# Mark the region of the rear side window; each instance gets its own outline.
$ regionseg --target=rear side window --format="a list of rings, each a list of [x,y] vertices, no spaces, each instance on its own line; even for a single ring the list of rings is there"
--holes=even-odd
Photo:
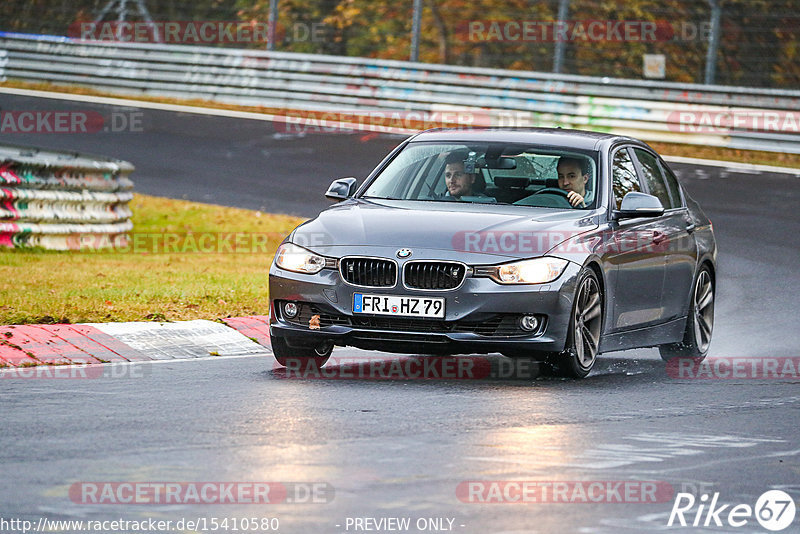
[[[612,165],[612,185],[617,209],[619,209],[623,198],[628,192],[639,192],[641,190],[634,166],[627,149],[623,148],[616,152]]]
[[[676,207],[673,203],[670,197],[661,169],[655,156],[644,150],[636,148],[634,151],[641,166],[644,180],[650,194],[658,198],[665,209],[670,209]]]
[[[663,174],[669,195],[672,202],[673,207],[681,207],[683,203],[680,191],[680,186],[674,174],[661,159],[659,161]]]

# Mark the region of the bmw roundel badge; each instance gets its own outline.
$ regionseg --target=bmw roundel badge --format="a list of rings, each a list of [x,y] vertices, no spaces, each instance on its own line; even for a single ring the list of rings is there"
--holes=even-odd
[[[402,248],[404,249],[399,249],[395,255],[399,258],[406,258],[411,256],[412,255],[412,251],[411,250],[407,248]]]

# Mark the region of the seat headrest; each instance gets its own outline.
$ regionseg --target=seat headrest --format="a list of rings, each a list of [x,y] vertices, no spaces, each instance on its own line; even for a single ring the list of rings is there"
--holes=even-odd
[[[477,173],[475,181],[473,185],[473,191],[477,193],[483,193],[486,188],[486,181],[481,173]]]

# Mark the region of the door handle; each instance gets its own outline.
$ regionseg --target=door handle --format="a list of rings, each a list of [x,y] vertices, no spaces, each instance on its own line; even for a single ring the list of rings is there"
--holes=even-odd
[[[686,231],[689,233],[693,233],[695,230],[697,226],[695,223],[691,223],[686,226]]]
[[[653,241],[655,244],[659,244],[667,238],[667,235],[664,233],[659,231],[655,231],[653,234]]]

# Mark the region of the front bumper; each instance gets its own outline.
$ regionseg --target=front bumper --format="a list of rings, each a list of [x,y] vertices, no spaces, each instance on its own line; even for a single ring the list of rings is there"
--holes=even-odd
[[[291,346],[316,346],[328,342],[341,346],[352,346],[366,349],[405,353],[451,354],[531,351],[556,352],[564,350],[577,277],[582,267],[570,262],[559,278],[550,284],[532,285],[501,285],[488,278],[467,277],[459,289],[447,291],[425,290],[408,290],[399,283],[391,288],[361,288],[345,283],[337,270],[325,269],[314,275],[294,273],[277,268],[274,263],[270,271],[270,336],[284,338]],[[352,313],[354,292],[377,294],[446,298],[445,319],[402,318],[391,316],[368,316]],[[528,313],[540,318],[540,327],[532,333],[515,328],[517,318]],[[290,320],[284,314],[280,304],[287,301],[300,303],[301,314]]]

